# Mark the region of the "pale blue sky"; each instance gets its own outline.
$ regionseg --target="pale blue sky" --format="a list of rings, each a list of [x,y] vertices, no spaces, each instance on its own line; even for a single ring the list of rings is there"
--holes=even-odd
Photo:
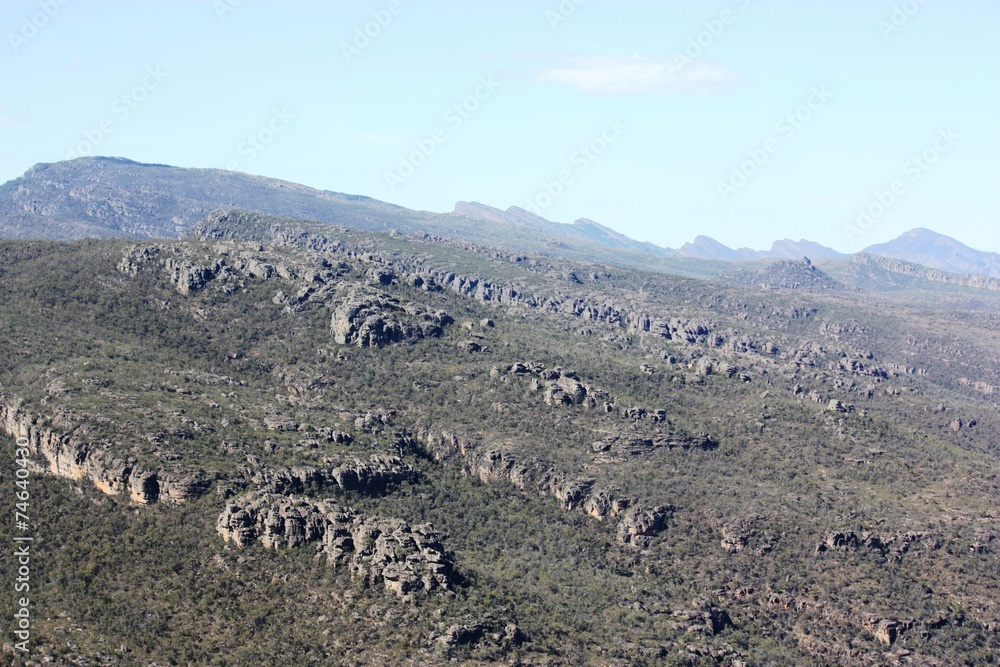
[[[449,212],[457,200],[473,200],[501,208],[534,204],[545,217],[562,222],[588,217],[638,239],[675,247],[703,233],[732,246],[764,247],[780,237],[805,238],[848,251],[887,240],[915,227],[929,227],[981,249],[1000,251],[1000,75],[1000,4],[993,0],[857,0],[583,1],[567,19],[554,23],[562,0],[432,1],[161,0],[3,0],[0,9],[0,180],[14,179],[35,163],[63,160],[78,151],[181,166],[231,168],[428,210]],[[346,56],[344,50],[376,12],[390,12],[368,45]],[[878,195],[897,182],[897,197],[880,216],[857,226],[859,207],[879,213]],[[699,35],[705,48],[691,62],[677,59]],[[745,184],[732,173],[751,157],[767,163],[745,165]],[[894,6],[912,11],[896,15],[898,30],[888,32]],[[935,164],[908,163],[926,151]],[[800,120],[779,125],[781,118],[799,111]],[[594,141],[590,155],[578,149]]]

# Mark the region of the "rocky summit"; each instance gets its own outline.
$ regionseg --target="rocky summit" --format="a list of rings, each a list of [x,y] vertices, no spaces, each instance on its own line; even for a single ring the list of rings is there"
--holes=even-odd
[[[294,190],[271,201],[314,206],[288,218],[211,204],[218,193],[209,186],[173,203],[176,220],[103,207],[122,172],[145,174],[150,187],[184,173],[114,161],[101,164],[101,184],[68,194],[56,184],[80,165],[38,168],[3,194],[22,216],[59,218],[59,240],[0,241],[0,433],[9,460],[22,460],[30,485],[34,663],[4,644],[3,657],[19,665],[726,665],[988,665],[1000,654],[1000,291],[991,277],[966,275],[879,255],[795,254],[815,246],[791,243],[738,264],[659,255],[653,267],[634,260],[645,249],[587,220],[566,231],[567,252],[449,233],[443,217],[422,228],[420,218],[370,202]],[[538,233],[531,215],[465,203],[454,215]],[[331,213],[336,206],[357,216],[311,222],[305,213]],[[92,211],[87,225],[72,226],[74,206]],[[16,560],[3,558],[0,577],[14,581]],[[6,482],[0,494],[14,508],[19,488]],[[0,527],[4,544],[21,534],[9,520]],[[237,186],[239,177],[210,174],[216,185]],[[593,244],[617,248],[602,261]],[[705,238],[697,248],[727,254]]]

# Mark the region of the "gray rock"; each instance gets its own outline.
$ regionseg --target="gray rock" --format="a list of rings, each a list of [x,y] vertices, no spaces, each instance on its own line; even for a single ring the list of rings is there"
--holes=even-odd
[[[472,644],[480,640],[484,636],[485,629],[482,624],[476,623],[477,624],[463,625],[455,624],[448,628],[442,635],[437,638],[437,642],[445,646],[452,647],[467,645]]]
[[[626,511],[617,528],[617,537],[620,543],[638,546],[645,546],[648,542],[648,538],[657,535],[666,528],[667,519],[672,508],[665,506],[658,506],[647,510],[637,504]]]
[[[408,340],[442,336],[445,326],[452,323],[452,319],[444,312],[431,312],[415,306],[403,306],[398,299],[384,294],[355,291],[334,309],[331,324],[331,331],[337,344],[364,347],[380,347]]]
[[[429,524],[412,527],[400,520],[361,516],[351,509],[342,507],[328,500],[317,502],[303,497],[253,493],[228,502],[216,525],[217,532],[228,542],[241,549],[258,540],[267,549],[294,548],[316,542],[320,543],[319,551],[332,563],[346,562],[353,576],[359,577],[371,584],[382,584],[386,591],[403,597],[419,591],[431,591],[448,588],[451,583],[452,565],[444,550],[439,533]]]

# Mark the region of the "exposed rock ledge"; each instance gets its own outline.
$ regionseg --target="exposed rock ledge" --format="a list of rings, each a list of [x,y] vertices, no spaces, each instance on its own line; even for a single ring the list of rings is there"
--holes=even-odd
[[[185,473],[157,471],[141,468],[132,460],[123,460],[95,447],[72,434],[61,434],[46,426],[41,425],[40,420],[23,409],[19,401],[0,392],[0,432],[15,438],[26,438],[37,469],[61,477],[78,481],[89,480],[103,493],[114,496],[127,494],[131,501],[143,505],[155,503],[181,503],[199,497],[207,491],[211,481],[203,472]]]
[[[617,540],[623,544],[641,548],[648,546],[650,539],[665,530],[673,507],[659,505],[649,508],[638,505],[635,498],[624,496],[615,490],[598,487],[595,479],[571,477],[532,457],[523,459],[512,453],[497,449],[480,447],[472,440],[447,433],[421,432],[418,436],[425,444],[426,452],[437,460],[461,459],[465,473],[477,478],[484,483],[504,480],[523,490],[534,489],[543,495],[553,497],[567,510],[580,509],[599,521],[609,517],[621,517],[616,528]]]
[[[315,501],[306,498],[271,494],[250,494],[228,502],[217,523],[217,530],[224,540],[242,549],[255,541],[260,541],[267,549],[294,548],[318,541],[322,543],[318,550],[332,563],[347,562],[353,575],[361,577],[371,584],[383,583],[386,590],[404,596],[414,591],[430,591],[449,588],[452,569],[441,542],[441,536],[429,523],[412,527],[400,520],[363,517],[352,509],[340,506],[329,500]]]
[[[267,470],[258,472],[251,481],[260,492],[283,495],[301,494],[313,489],[338,488],[345,491],[354,491],[370,495],[382,495],[391,487],[416,478],[417,472],[397,456],[372,455],[367,462],[356,459],[325,469],[319,469],[311,467],[294,467],[282,470]]]

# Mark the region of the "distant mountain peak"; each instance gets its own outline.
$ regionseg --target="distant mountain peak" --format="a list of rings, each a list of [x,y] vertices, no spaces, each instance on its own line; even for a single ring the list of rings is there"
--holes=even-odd
[[[453,215],[457,215],[485,221],[507,221],[507,217],[504,211],[476,202],[472,202],[458,201],[453,211]]]
[[[635,242],[631,238],[593,220],[582,218],[575,221],[573,225],[579,228],[593,233],[597,233],[606,237],[621,242],[626,243]]]
[[[369,231],[437,234],[528,253],[541,253],[600,262],[647,266],[651,258],[679,257],[731,262],[764,260],[839,259],[846,256],[815,242],[785,239],[774,242],[770,250],[732,249],[703,233],[677,251],[638,241],[594,220],[582,218],[570,224],[554,222],[514,205],[504,210],[476,202],[458,201],[451,215],[411,210],[367,197],[324,191],[277,179],[218,169],[191,169],[143,163],[121,157],[92,157],[35,165],[21,177],[0,185],[0,237],[64,240],[100,237],[177,238],[218,207],[233,207],[284,217],[322,222]],[[979,251],[927,228],[914,228],[892,241],[865,249],[868,254],[906,261],[957,274],[1000,277],[1000,254]]]
[[[901,260],[957,274],[972,274],[1000,278],[1000,254],[978,251],[952,238],[925,228],[916,228],[905,233],[892,241],[867,248],[862,252],[867,254]]]
[[[710,237],[703,235],[697,235],[693,242],[686,244],[680,248],[679,252],[681,256],[695,258],[713,260],[733,261],[745,259],[738,251],[734,250]]]
[[[814,259],[840,259],[848,256],[817,243],[802,239],[796,242],[789,239],[784,239],[773,243],[769,253],[769,257],[791,259],[806,257]]]

